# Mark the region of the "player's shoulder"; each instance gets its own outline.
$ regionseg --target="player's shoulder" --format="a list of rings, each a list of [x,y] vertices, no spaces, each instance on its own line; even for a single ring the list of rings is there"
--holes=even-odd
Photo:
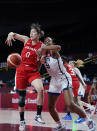
[[[25,43],[24,44],[32,42],[31,41],[31,39],[27,36],[25,36]]]
[[[80,70],[76,67],[74,68],[75,70],[80,72]]]
[[[46,46],[42,41],[41,44],[41,48],[44,48]]]

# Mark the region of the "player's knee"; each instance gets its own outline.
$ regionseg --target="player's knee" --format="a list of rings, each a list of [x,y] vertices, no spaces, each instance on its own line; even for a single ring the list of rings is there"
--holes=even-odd
[[[68,109],[72,109],[74,105],[74,102],[73,101],[69,101],[71,102],[67,103],[67,106],[70,108]]]
[[[19,103],[18,103],[20,107],[24,107],[25,105],[26,92],[27,91],[20,91],[19,94]]]
[[[25,97],[21,96],[19,98],[19,105],[20,107],[24,107],[25,105]]]

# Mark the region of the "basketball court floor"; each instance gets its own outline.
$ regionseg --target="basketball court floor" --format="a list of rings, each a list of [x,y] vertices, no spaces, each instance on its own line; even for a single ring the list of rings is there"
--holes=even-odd
[[[54,131],[56,126],[56,124],[48,112],[42,112],[42,116],[44,120],[47,123],[43,125],[40,125],[34,122],[34,118],[36,114],[36,112],[30,111],[25,111],[25,115],[26,127],[25,131]],[[4,109],[0,110],[0,131],[19,131],[19,114],[17,110],[13,110],[9,109],[5,110],[6,109],[2,110]],[[86,126],[85,122],[81,124],[76,124],[75,125],[74,120],[76,120],[78,116],[76,114],[72,113],[73,120],[71,121],[66,121],[61,119],[63,123],[64,123],[66,127],[66,131],[88,131],[87,124]],[[97,114],[92,117],[95,122],[96,123],[97,123]],[[59,113],[60,118],[66,114],[64,113]],[[96,124],[96,129],[97,129],[97,125]]]

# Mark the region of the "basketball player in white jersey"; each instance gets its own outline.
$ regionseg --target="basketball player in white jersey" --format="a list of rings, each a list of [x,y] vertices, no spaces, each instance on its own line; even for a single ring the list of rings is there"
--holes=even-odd
[[[84,111],[78,106],[73,102],[72,85],[72,81],[70,76],[67,72],[63,64],[63,62],[59,54],[61,47],[57,45],[52,45],[53,42],[51,38],[49,37],[47,37],[44,42],[47,46],[43,47],[41,51],[42,56],[41,57],[41,63],[44,64],[47,70],[47,71],[51,77],[51,79],[48,94],[48,105],[49,111],[52,117],[58,125],[58,128],[57,126],[56,131],[63,129],[62,124],[61,124],[59,116],[56,110],[56,104],[58,97],[61,93],[63,90],[64,97],[66,104],[71,110],[72,111],[76,113],[84,119],[86,120],[90,131],[93,129],[95,130],[94,122],[92,120],[88,120],[88,119]]]

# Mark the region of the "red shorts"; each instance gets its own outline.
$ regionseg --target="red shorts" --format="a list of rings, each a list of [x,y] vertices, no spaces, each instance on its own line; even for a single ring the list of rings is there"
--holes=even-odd
[[[26,70],[25,71],[25,67],[22,67],[16,70],[16,89],[26,89],[27,88],[27,84],[32,82],[32,81],[36,79],[40,79],[40,75],[38,71],[34,71],[28,67],[28,70],[26,66]]]
[[[80,86],[80,85],[79,81],[72,81],[73,91],[74,96],[78,96],[78,90]]]

